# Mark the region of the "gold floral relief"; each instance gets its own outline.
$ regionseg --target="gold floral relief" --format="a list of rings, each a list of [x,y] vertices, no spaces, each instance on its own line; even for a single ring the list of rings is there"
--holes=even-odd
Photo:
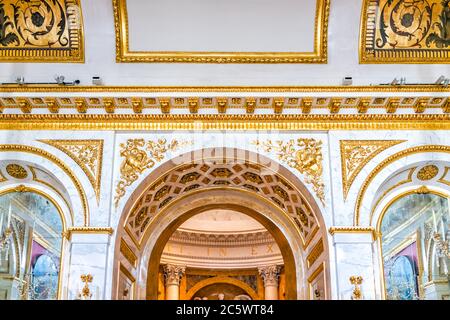
[[[381,152],[393,146],[403,142],[406,140],[341,140],[340,143],[341,158],[342,174],[342,180],[344,199],[346,199],[351,186],[353,183],[356,177],[361,171],[365,165]]]
[[[160,162],[164,159],[167,152],[178,150],[181,147],[191,143],[192,142],[173,140],[169,142],[165,139],[162,138],[156,141],[150,140],[146,142],[144,139],[128,139],[126,143],[120,143],[120,155],[123,159],[120,168],[120,179],[117,184],[116,189],[115,202],[116,208],[120,200],[126,193],[126,187],[131,186],[139,177],[146,170],[155,166],[156,162]]]
[[[362,15],[360,43],[360,63],[450,63],[450,0],[365,0]]]
[[[286,142],[282,141],[273,142],[269,140],[262,142],[258,140],[253,143],[259,147],[262,147],[265,152],[275,152],[280,161],[295,169],[305,176],[305,182],[312,185],[316,196],[321,200],[322,204],[325,204],[325,197],[324,190],[325,186],[322,178],[323,172],[322,142],[314,139],[301,138],[296,140],[293,139]]]
[[[0,5],[0,61],[27,62],[84,62],[83,38],[83,26],[80,0],[1,0]]]
[[[103,153],[103,140],[40,140],[40,141],[56,148],[63,152],[75,161],[81,168],[88,178],[95,192],[97,201],[99,203],[101,184],[102,165]]]

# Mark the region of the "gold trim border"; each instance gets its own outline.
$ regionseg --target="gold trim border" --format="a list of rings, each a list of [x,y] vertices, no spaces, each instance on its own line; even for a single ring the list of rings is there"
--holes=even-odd
[[[330,7],[330,0],[317,0],[316,7],[314,39],[314,52],[211,52],[155,51],[130,51],[129,46],[129,36],[128,17],[126,0],[113,0],[116,41],[116,61],[120,63],[125,62],[169,63],[216,63],[220,64],[229,63],[263,63],[267,64],[272,63],[327,63],[328,37],[328,26]]]
[[[348,226],[334,226],[329,228],[329,234],[333,236],[338,233],[371,233],[372,235],[372,239],[375,241],[377,238],[377,233],[375,228],[373,227],[368,227]]]
[[[64,236],[69,240],[70,240],[72,235],[75,234],[106,234],[110,236],[114,233],[114,229],[111,227],[69,227],[65,233]]]
[[[44,115],[30,114],[0,114],[0,130],[115,130],[119,131],[128,130],[255,130],[390,130],[450,130],[450,114],[375,115],[250,115],[201,115],[197,114],[189,115],[130,115],[110,114],[106,115],[64,114],[48,114]]]

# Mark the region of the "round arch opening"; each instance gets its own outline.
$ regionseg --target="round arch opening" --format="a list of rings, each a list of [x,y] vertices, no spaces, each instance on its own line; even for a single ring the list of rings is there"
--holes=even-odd
[[[329,283],[328,264],[328,248],[326,232],[320,210],[314,198],[303,184],[291,171],[263,156],[243,150],[216,148],[207,150],[197,150],[168,161],[152,171],[131,193],[130,197],[120,207],[123,212],[117,232],[113,284],[113,296],[117,299],[156,299],[158,295],[157,279],[154,275],[159,266],[164,246],[178,227],[195,215],[215,208],[232,209],[251,217],[263,225],[275,239],[282,252],[286,276],[286,299],[309,299],[317,289],[313,283]],[[322,299],[329,297],[329,287],[323,287]]]

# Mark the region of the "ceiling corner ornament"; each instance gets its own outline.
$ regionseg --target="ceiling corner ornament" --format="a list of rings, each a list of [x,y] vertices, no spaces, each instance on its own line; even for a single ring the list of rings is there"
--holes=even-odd
[[[417,174],[417,178],[421,181],[426,181],[430,180],[434,178],[438,175],[439,171],[439,168],[435,165],[426,165],[419,170]]]
[[[361,171],[365,165],[371,161],[376,156],[390,147],[397,145],[406,141],[407,140],[341,140],[340,142],[342,177],[342,181],[344,197],[346,199],[349,191],[356,177]]]
[[[360,63],[450,63],[450,38],[449,0],[444,0],[364,0],[361,23],[360,46]]]
[[[22,180],[27,178],[28,177],[28,173],[26,169],[22,166],[18,164],[8,164],[6,167],[6,172],[7,172],[9,176],[13,177],[13,178]]]
[[[218,52],[194,51],[190,52],[178,51],[131,51],[130,49],[128,16],[127,7],[127,0],[113,0],[113,5],[115,22],[116,44],[116,58],[117,62],[175,63],[215,63],[219,64],[234,63],[263,63],[267,64],[284,63],[327,63],[328,39],[328,27],[330,7],[330,0],[317,0],[314,28],[314,50],[311,52]]]
[[[184,146],[193,143],[190,141],[183,141],[173,140],[169,142],[163,138],[156,141],[150,140],[146,142],[144,139],[129,139],[124,143],[120,143],[120,155],[123,159],[120,168],[120,179],[117,184],[116,189],[116,193],[114,201],[116,208],[120,200],[126,193],[126,188],[134,183],[138,179],[140,175],[148,169],[154,167],[156,163],[164,160],[166,153],[175,151]]]
[[[49,0],[31,1],[1,0],[0,5],[0,62],[84,62],[84,54],[83,23],[80,0]]]
[[[100,197],[102,168],[103,148],[104,140],[38,140],[41,142],[47,144],[56,148],[64,153],[77,163],[86,175],[94,190],[96,195],[97,203],[99,202]]]
[[[280,161],[295,169],[306,178],[305,182],[312,185],[317,198],[325,205],[325,195],[324,190],[325,186],[322,178],[323,170],[322,141],[305,138],[300,138],[296,140],[292,139],[286,142],[282,141],[277,141],[273,142],[269,140],[263,142],[258,140],[253,143],[258,147],[262,147],[264,151],[270,153],[274,152]]]
[[[426,153],[443,153],[450,154],[450,146],[442,145],[423,145],[409,148],[396,153],[388,157],[382,161],[370,172],[360,188],[356,201],[355,209],[354,214],[354,225],[359,226],[360,222],[360,218],[362,202],[366,192],[369,186],[375,177],[385,168],[394,162],[398,160],[413,154]],[[372,220],[372,214],[369,219]]]
[[[56,164],[59,168],[63,170],[66,175],[70,178],[76,189],[79,195],[82,206],[84,225],[87,226],[89,225],[89,208],[87,198],[81,183],[76,176],[68,166],[58,158],[52,154],[46,151],[32,146],[11,144],[0,144],[0,152],[22,152],[36,155],[44,158]]]

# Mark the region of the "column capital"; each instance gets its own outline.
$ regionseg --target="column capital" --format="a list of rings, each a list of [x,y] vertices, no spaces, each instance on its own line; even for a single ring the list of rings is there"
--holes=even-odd
[[[174,265],[170,264],[167,264],[163,266],[164,277],[166,286],[169,285],[174,285],[179,286],[181,278],[182,278],[185,272],[185,266]]]
[[[278,281],[281,269],[281,266],[273,265],[270,266],[258,267],[258,271],[264,282],[264,286],[266,287],[271,286],[278,286]]]

